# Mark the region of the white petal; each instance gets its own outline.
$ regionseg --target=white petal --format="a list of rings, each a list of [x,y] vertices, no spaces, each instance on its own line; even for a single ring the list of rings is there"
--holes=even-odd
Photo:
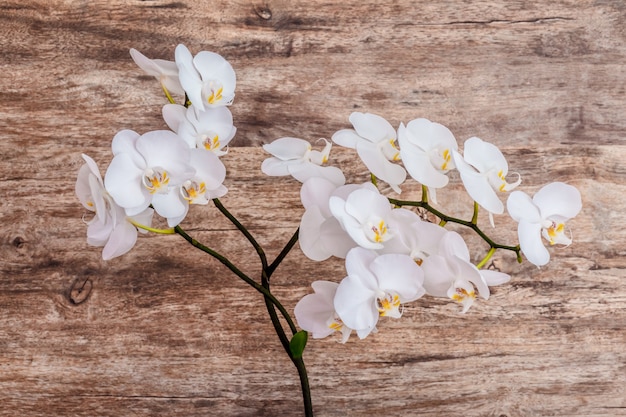
[[[398,294],[402,303],[413,301],[422,296],[425,292],[422,284],[424,280],[424,275],[422,270],[413,260],[410,256],[399,254],[386,254],[378,256],[370,265],[370,268],[377,277],[379,288],[386,292]]]
[[[375,304],[375,291],[363,285],[360,277],[349,275],[341,281],[337,290],[334,300],[334,308],[344,324],[353,329],[358,330],[371,330],[376,324],[380,315]]]
[[[138,139],[136,145],[137,149],[144,157],[146,161],[146,165],[150,167],[160,167],[166,170],[170,178],[169,185],[178,185],[190,178],[195,174],[195,170],[190,165],[190,148],[184,141],[173,132],[165,130],[147,132]]]
[[[507,200],[507,211],[514,220],[518,222],[523,219],[532,223],[540,223],[542,219],[538,208],[527,194],[521,191],[513,191],[509,196]]]
[[[96,211],[96,208],[94,206],[95,203],[92,192],[92,188],[90,185],[89,177],[93,176],[92,171],[88,164],[83,164],[79,170],[77,177],[77,180],[75,184],[75,193],[83,206],[87,209],[91,211]],[[98,183],[97,177],[96,182]]]
[[[179,80],[189,99],[194,105],[200,109],[204,110],[204,104],[201,93],[202,87],[202,81],[200,75],[196,70],[193,63],[193,57],[188,49],[184,45],[180,44],[175,48],[175,61],[179,71]]]
[[[448,291],[455,279],[455,277],[446,259],[440,255],[432,255],[425,259],[421,266],[424,273],[424,280],[423,284],[424,288],[429,295],[436,297],[447,297]]]
[[[485,299],[488,299],[490,295],[490,291],[479,270],[467,260],[462,259],[458,257],[454,257],[448,260],[456,265],[452,268],[458,270],[457,278],[470,282],[475,286],[480,296]]]
[[[446,258],[450,258],[457,257],[467,262],[471,261],[470,260],[470,255],[468,247],[464,240],[459,233],[452,231],[447,231],[441,238],[440,244],[439,248],[438,253]]]
[[[332,193],[336,190],[337,186],[328,179],[320,177],[313,177],[303,182],[300,192],[301,202],[306,210],[312,206],[319,206],[325,218],[332,215],[328,208],[328,202]]]
[[[309,162],[306,162],[298,164],[291,164],[287,166],[287,169],[292,176],[298,181],[303,182],[311,178],[318,177],[322,177],[327,179],[337,186],[343,185],[345,182],[345,177],[343,173],[339,168],[330,166],[322,166]]]
[[[410,142],[418,146],[425,151],[429,151],[436,148],[441,149],[457,150],[458,146],[455,138],[451,131],[446,127],[438,123],[423,118],[419,118],[410,121],[407,125],[408,134],[408,138]]]
[[[299,229],[299,244],[302,251],[308,258],[317,261],[322,261],[329,258],[332,254],[332,253],[328,251],[320,240],[320,232],[321,226],[326,219],[321,213],[319,207],[314,205],[308,208],[302,216]]]
[[[179,187],[170,187],[167,193],[163,194],[159,193],[154,194],[152,204],[156,213],[165,218],[177,218],[184,214],[187,210],[188,202],[181,197]]]
[[[269,144],[263,145],[263,150],[282,160],[301,159],[311,149],[311,145],[306,141],[302,139],[290,137],[283,137],[275,140]]]
[[[343,129],[334,133],[331,139],[334,143],[348,148],[355,149],[357,142],[363,140],[356,132],[355,130],[351,129]]]
[[[96,216],[89,224],[87,231],[87,244],[94,246],[104,246],[108,240],[110,235],[112,232],[115,225],[114,225],[109,214],[105,213],[101,215],[96,214]]]
[[[504,175],[506,175],[508,171],[508,165],[506,160],[500,150],[494,145],[484,141],[477,137],[473,137],[466,140],[464,146],[464,152],[463,152],[465,161],[482,173],[485,173],[494,168],[498,171],[502,170]]]
[[[560,182],[553,182],[543,187],[533,196],[533,201],[540,210],[542,219],[547,219],[554,216],[560,216],[566,219],[570,219],[576,216],[582,208],[581,194],[578,189],[570,185]]]
[[[105,246],[104,246],[102,254],[103,260],[109,260],[127,253],[135,244],[137,239],[137,230],[133,225],[125,221],[116,226],[113,230]]]
[[[530,262],[538,266],[546,265],[549,261],[550,255],[543,243],[541,236],[541,224],[537,223],[530,223],[522,219],[518,225],[518,236],[521,250]]]
[[[136,143],[140,135],[132,130],[122,130],[115,135],[112,141],[112,151],[113,155],[117,155],[121,153],[126,153],[130,155],[137,166],[141,168],[145,168],[145,162],[143,158],[136,149]]]
[[[352,124],[358,135],[373,143],[377,143],[382,141],[396,138],[396,132],[389,122],[382,117],[381,116],[369,113],[354,112],[350,115],[349,120]]]
[[[485,282],[489,286],[495,286],[503,284],[511,280],[511,276],[510,275],[497,271],[485,269],[479,270],[479,271]]]
[[[131,155],[124,153],[120,153],[113,158],[105,174],[104,183],[107,190],[118,205],[125,208],[138,207],[143,207],[138,211],[143,211],[150,203],[152,196],[142,184],[141,179],[143,171],[134,164]]]
[[[285,176],[290,175],[289,167],[294,161],[287,161],[281,160],[275,157],[271,157],[263,160],[261,167],[261,171],[265,174],[269,176]],[[302,163],[301,161],[297,163]]]
[[[186,120],[186,116],[187,110],[184,106],[177,104],[165,104],[162,109],[162,115],[165,121],[169,128],[173,130],[174,132],[178,132],[181,124]]]
[[[212,190],[218,189],[222,184],[225,179],[226,169],[223,163],[215,153],[199,148],[190,150],[190,164],[196,171],[196,176],[204,181],[207,189]]]
[[[195,67],[201,75],[202,80],[205,82],[213,80],[218,81],[222,84],[223,88],[222,92],[223,98],[218,104],[225,105],[231,102],[234,97],[234,93],[236,86],[236,74],[230,63],[220,55],[216,53],[207,51],[201,51],[192,59]]]
[[[375,144],[363,141],[357,143],[356,149],[359,156],[370,172],[380,179],[388,183],[396,192],[400,192],[398,185],[403,183],[406,178],[406,171],[402,166],[389,162]]]
[[[350,250],[356,246],[354,240],[349,236],[345,230],[344,231],[336,218],[332,217],[327,219],[321,226],[320,231],[320,239],[325,247],[334,257],[345,258]]]
[[[324,281],[314,281],[316,293],[307,295],[300,300],[296,305],[294,309],[294,313],[299,326],[312,334],[314,338],[322,338],[334,333],[335,330],[331,328],[327,325],[328,321],[333,319],[335,313],[333,303],[333,298],[338,284]],[[323,291],[318,292],[319,288]],[[324,288],[328,285],[328,289]]]
[[[390,204],[387,198],[376,191],[373,191],[369,189],[359,189],[352,192],[346,200],[345,207],[346,212],[357,220],[362,224],[366,222],[372,214],[385,219],[392,209]]]
[[[375,276],[372,273],[369,268],[370,264],[376,259],[378,255],[376,252],[362,248],[357,247],[350,251],[347,255],[345,264],[348,275],[358,276],[363,285],[372,290],[376,290],[378,286]]]
[[[429,156],[425,153],[409,145],[404,146],[400,143],[401,148],[400,149],[401,158],[406,169],[411,177],[422,184],[430,187],[441,188],[447,185],[449,181],[448,177],[436,169],[432,164]]]
[[[472,170],[458,153],[453,152],[455,163],[460,173],[463,184],[470,197],[481,206],[490,212],[497,214],[502,214],[504,211],[504,207],[502,203],[499,199],[496,193],[489,183],[486,177]]]
[[[154,212],[153,208],[149,208],[134,216],[132,216],[132,220],[139,224],[150,227],[152,223],[152,220]],[[143,229],[139,229],[137,230],[141,233],[148,233],[148,231]]]

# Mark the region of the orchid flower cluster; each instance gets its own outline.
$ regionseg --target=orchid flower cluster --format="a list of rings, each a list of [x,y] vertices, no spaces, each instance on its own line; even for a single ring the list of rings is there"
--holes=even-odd
[[[321,261],[333,256],[345,259],[346,277],[339,282],[317,281],[312,284],[314,293],[304,297],[294,308],[299,325],[319,339],[339,331],[345,343],[353,329],[361,339],[375,331],[380,317],[401,317],[402,305],[426,295],[448,298],[462,304],[462,312],[466,313],[478,295],[486,300],[490,294],[489,287],[505,283],[511,279],[508,274],[482,268],[498,248],[513,250],[521,262],[520,251],[534,264],[541,267],[549,262],[550,254],[542,241],[542,236],[551,244],[569,245],[572,239],[566,234],[565,223],[581,210],[581,195],[574,186],[558,182],[545,185],[532,199],[525,192],[513,191],[507,201],[508,212],[518,223],[519,246],[497,245],[486,238],[491,247],[485,258],[476,266],[471,261],[469,250],[460,234],[442,228],[449,220],[474,228],[481,236],[486,237],[477,226],[478,207],[485,209],[494,228],[494,214],[505,213],[499,194],[514,190],[522,182],[519,173],[513,182],[508,182],[508,162],[497,147],[476,137],[467,138],[461,154],[453,133],[445,126],[423,118],[413,120],[394,129],[390,123],[379,115],[355,112],[349,118],[353,128],[340,130],[332,135],[332,142],[355,150],[373,178],[383,180],[397,193],[401,193],[400,186],[409,176],[422,185],[423,193],[421,202],[402,201],[384,196],[372,182],[361,184],[345,184],[345,178],[337,168],[319,164],[328,160],[331,144],[327,141],[322,152],[312,151],[307,142],[296,138],[281,138],[263,148],[274,156],[264,161],[262,168],[267,175],[290,175],[302,182],[301,197],[305,212],[301,219],[299,240],[302,251],[310,259]],[[428,195],[436,205],[436,192],[449,183],[448,172],[457,169],[465,189],[475,203],[474,218],[467,222],[444,215],[428,203]],[[441,219],[439,224],[426,221],[418,214],[404,206],[419,206],[435,214]]]
[[[183,44],[176,47],[174,61],[151,59],[131,48],[131,57],[140,68],[157,79],[169,103],[162,107],[163,120],[169,129],[141,133],[122,129],[112,140],[112,159],[103,177],[95,161],[84,154],[85,163],[78,172],[75,192],[83,206],[94,214],[87,222],[87,243],[103,247],[102,257],[106,260],[123,255],[135,245],[139,233],[177,233],[194,246],[212,256],[263,295],[271,319],[280,341],[299,372],[307,415],[312,415],[307,378],[302,356],[308,332],[318,339],[339,332],[345,344],[353,330],[361,340],[376,331],[381,317],[401,318],[404,305],[426,295],[454,300],[465,314],[477,298],[489,299],[490,287],[509,282],[510,275],[484,267],[497,249],[513,251],[520,263],[523,255],[538,268],[550,262],[550,252],[544,243],[567,246],[573,241],[565,223],[577,215],[582,206],[579,190],[559,181],[545,185],[533,197],[515,189],[522,181],[520,173],[510,178],[507,160],[496,146],[475,136],[466,140],[461,151],[452,132],[444,126],[421,117],[395,128],[380,115],[355,112],[348,117],[353,128],[339,130],[316,151],[310,141],[293,137],[280,138],[262,147],[271,155],[261,164],[261,171],[270,176],[291,176],[301,183],[300,196],[304,210],[298,230],[271,264],[250,232],[219,201],[226,193],[226,168],[222,160],[236,131],[229,108],[235,97],[236,75],[230,63],[217,53],[203,51],[194,56]],[[211,200],[255,248],[263,268],[258,281],[245,274],[227,258],[188,235],[180,225],[193,205],[207,205]],[[342,280],[312,282],[313,293],[304,296],[293,309],[300,332],[287,311],[271,293],[269,281],[272,274],[297,241],[305,256],[319,263],[332,257],[345,259],[345,275]],[[449,172],[456,170],[475,207],[471,221],[448,216],[438,208],[437,195],[449,182]],[[479,207],[487,211],[491,226],[495,227],[494,215],[505,213],[502,195],[508,193],[505,210],[518,224],[518,245],[505,245],[494,242],[477,224]],[[333,143],[354,150],[371,175],[364,183],[347,183],[342,169],[328,164]],[[491,247],[480,263],[472,263],[469,248],[460,234],[444,227],[449,222],[472,228]],[[377,184],[383,180],[398,196],[408,176],[422,187],[420,201],[405,201],[382,194]],[[154,213],[165,219],[168,229],[152,228]],[[277,314],[285,319],[293,336],[288,338]],[[174,96],[183,97],[178,105]]]

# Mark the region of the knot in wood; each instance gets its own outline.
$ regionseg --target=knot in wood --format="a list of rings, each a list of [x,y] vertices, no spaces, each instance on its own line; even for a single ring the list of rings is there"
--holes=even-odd
[[[69,300],[72,304],[77,305],[81,304],[86,301],[93,287],[92,281],[87,278],[76,278],[70,288],[69,296]]]

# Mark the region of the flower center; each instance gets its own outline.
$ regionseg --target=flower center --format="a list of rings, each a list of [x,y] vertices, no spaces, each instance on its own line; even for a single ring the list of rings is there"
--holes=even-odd
[[[142,183],[151,194],[159,193],[163,193],[167,192],[167,187],[170,179],[168,173],[163,168],[157,167],[152,168],[147,168],[144,172],[142,179]]]
[[[400,310],[400,300],[398,295],[394,294],[384,293],[383,297],[378,297],[376,300],[378,310],[381,316],[386,316],[395,318],[399,318],[402,314]]]
[[[200,141],[199,145],[207,150],[212,151],[218,149],[220,145],[219,136],[218,134],[212,131],[207,132],[199,137]]]
[[[208,103],[212,105],[217,103],[223,99],[222,92],[223,94],[223,85],[219,81],[211,80],[205,84],[204,90],[206,98]]]
[[[388,227],[383,219],[378,217],[374,217],[369,219],[365,225],[365,229],[366,235],[369,240],[373,242],[380,243],[390,239],[391,237]]]
[[[471,306],[476,298],[476,293],[474,288],[472,284],[465,281],[457,282],[448,292],[449,297],[453,300],[461,304],[462,304],[463,308],[462,312],[465,313]]]
[[[565,235],[564,223],[559,223],[552,221],[553,222],[548,221],[543,230],[542,235],[548,240],[550,245],[560,244],[567,245],[571,244],[572,240]]]
[[[203,204],[206,200],[205,196],[206,190],[206,186],[204,182],[198,182],[194,180],[186,180],[181,187],[181,196],[191,204]]]
[[[449,170],[449,166],[452,158],[452,154],[448,148],[444,149],[442,153],[440,149],[437,148],[430,150],[429,154],[432,165],[439,168],[439,170],[445,172]]]
[[[391,161],[398,161],[400,158],[400,154],[399,149],[396,144],[396,140],[393,138],[385,140],[378,143],[378,147],[386,158]]]
[[[521,182],[521,177],[518,173],[518,179],[512,183],[508,183],[506,180],[506,175],[502,169],[498,170],[496,174],[495,168],[486,173],[489,182],[493,188],[502,192],[507,192],[512,190],[518,186]]]

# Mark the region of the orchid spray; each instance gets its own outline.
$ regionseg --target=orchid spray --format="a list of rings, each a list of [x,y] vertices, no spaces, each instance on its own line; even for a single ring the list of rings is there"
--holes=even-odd
[[[313,415],[309,384],[303,356],[309,333],[314,338],[325,338],[337,332],[345,344],[354,330],[360,340],[377,332],[385,317],[402,318],[403,306],[424,296],[441,297],[460,304],[460,313],[466,313],[478,297],[488,299],[491,286],[505,284],[511,276],[485,267],[497,249],[513,252],[521,264],[523,257],[539,267],[548,264],[551,252],[543,245],[569,245],[573,242],[565,223],[581,211],[581,195],[574,186],[558,182],[545,185],[532,198],[522,191],[512,191],[505,206],[518,226],[519,245],[495,242],[478,225],[478,211],[483,206],[494,226],[493,215],[505,213],[500,195],[520,186],[521,176],[507,182],[508,162],[496,146],[476,137],[466,139],[462,153],[452,132],[442,125],[420,117],[396,128],[379,115],[355,112],[348,117],[351,126],[317,142],[291,137],[279,138],[263,147],[270,155],[259,168],[268,176],[291,176],[301,184],[300,197],[305,210],[299,225],[277,257],[271,262],[251,232],[230,213],[219,199],[226,194],[226,168],[221,158],[237,133],[229,107],[235,98],[236,76],[232,65],[218,53],[203,51],[194,56],[184,45],[176,46],[175,61],[151,59],[132,48],[130,54],[139,67],[157,79],[168,101],[161,112],[169,129],[140,133],[122,129],[112,140],[112,159],[102,178],[96,162],[86,154],[76,182],[76,193],[84,208],[94,214],[87,221],[87,244],[103,247],[102,257],[106,260],[125,255],[135,244],[140,233],[178,234],[191,245],[218,260],[262,296],[280,343],[299,373],[305,416]],[[254,248],[262,266],[258,277],[249,276],[228,258],[189,235],[180,225],[193,205],[205,205],[212,202]],[[295,318],[271,292],[270,278],[298,241],[304,255],[317,263],[333,257],[345,260],[345,276],[332,281],[312,281],[313,293],[302,298],[293,309]],[[472,219],[464,220],[446,214],[438,208],[436,193],[449,183],[448,173],[455,169],[474,204]],[[348,185],[341,169],[328,164],[333,143],[355,150],[370,173],[369,181]],[[450,222],[470,229],[490,246],[480,263],[472,264],[469,247],[458,232],[444,228]],[[398,196],[407,175],[423,189],[420,200],[404,200],[380,193],[377,180],[385,181]],[[167,229],[152,227],[154,213],[165,219]]]

